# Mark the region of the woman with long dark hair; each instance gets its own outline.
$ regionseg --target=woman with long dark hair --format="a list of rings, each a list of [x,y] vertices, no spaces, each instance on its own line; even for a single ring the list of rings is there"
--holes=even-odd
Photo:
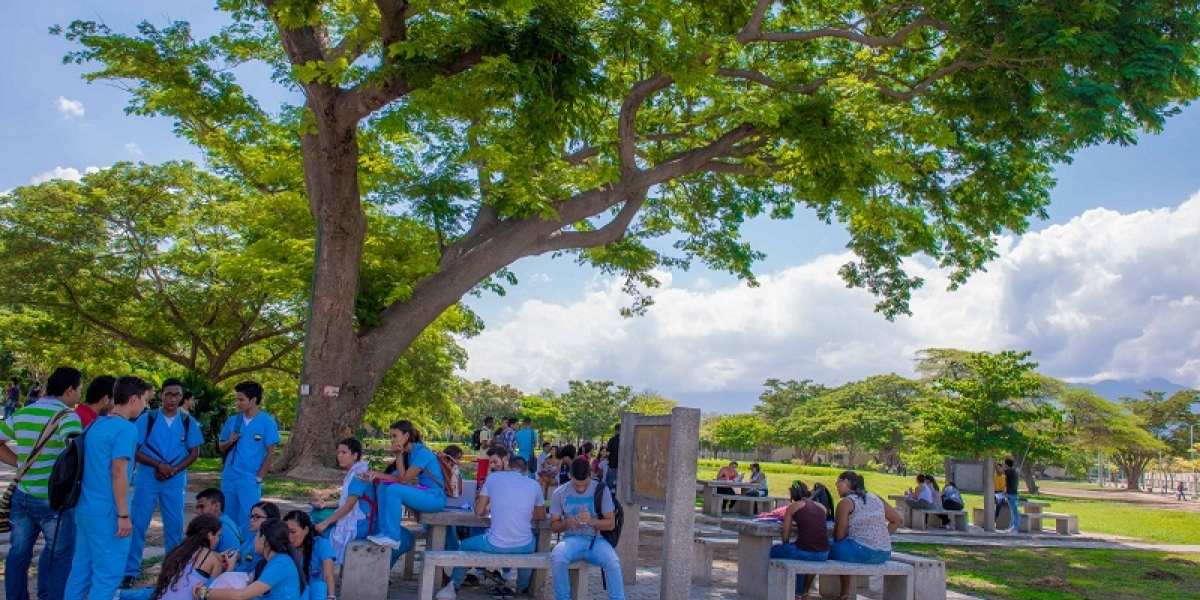
[[[279,509],[274,503],[266,501],[259,501],[252,506],[250,514],[249,531],[253,534],[242,545],[239,550],[240,555],[236,565],[231,569],[237,572],[252,573],[262,557],[256,550],[256,538],[261,525],[266,519],[280,519],[281,513]]]
[[[365,539],[368,534],[369,522],[366,514],[359,503],[362,483],[359,478],[370,470],[369,464],[362,459],[363,445],[358,439],[351,437],[343,440],[338,444],[336,458],[340,467],[346,470],[339,498],[338,509],[331,515],[315,525],[316,533],[327,536],[334,551],[334,564],[341,564],[344,559],[345,548],[352,540]]]
[[[558,456],[560,467],[558,477],[558,481],[559,485],[564,485],[570,481],[570,466],[577,455],[577,450],[575,446],[570,444],[566,444],[559,449]]]
[[[784,512],[783,523],[782,543],[774,545],[770,552],[770,558],[812,561],[826,561],[829,555],[829,540],[826,527],[826,512],[824,507],[813,500],[806,485],[800,481],[794,481],[789,489],[791,502]],[[795,590],[800,600],[809,600],[809,594],[815,574],[796,575]],[[791,538],[794,529],[796,538]]]
[[[211,589],[202,583],[193,588],[193,597],[198,600],[301,600],[306,597],[305,579],[294,557],[288,526],[278,519],[266,519],[260,526],[255,540],[256,552],[263,557],[256,566],[250,583],[242,589]]]
[[[852,471],[845,471],[837,478],[836,487],[841,498],[836,507],[833,541],[830,545],[829,559],[868,564],[882,564],[890,558],[891,550],[890,537],[903,521],[902,516],[876,494],[866,492],[863,477]],[[855,597],[850,591],[851,576],[841,576],[841,600],[850,600]]]
[[[423,444],[421,434],[411,421],[400,420],[390,426],[391,448],[397,459],[397,471],[395,475],[371,471],[372,478],[384,484],[379,487],[378,502],[380,534],[368,536],[368,540],[378,545],[396,549],[402,546],[400,524],[405,506],[424,513],[439,512],[445,509],[446,496],[440,464],[434,452]]]
[[[223,570],[221,554],[215,551],[222,527],[221,521],[216,517],[209,515],[198,515],[188,524],[183,541],[165,556],[154,588],[124,591],[120,592],[120,600],[191,600],[194,585],[220,575]]]
[[[335,596],[334,569],[334,551],[329,541],[318,535],[308,514],[302,511],[294,510],[283,516],[290,533],[290,542],[297,552],[299,563],[303,572],[307,574],[308,598],[312,600],[324,600]]]

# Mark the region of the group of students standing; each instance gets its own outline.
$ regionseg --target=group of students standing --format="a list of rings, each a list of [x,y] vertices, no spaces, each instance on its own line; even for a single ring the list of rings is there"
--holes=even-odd
[[[194,537],[208,535],[215,526],[206,519],[189,523],[185,533],[183,519],[188,467],[197,459],[203,439],[197,421],[182,409],[186,393],[179,379],[166,379],[161,387],[161,408],[147,410],[156,389],[140,377],[95,376],[84,395],[81,371],[62,366],[49,375],[43,395],[0,422],[0,461],[18,468],[9,516],[12,528],[5,572],[5,596],[12,600],[28,600],[28,572],[37,538],[44,538],[45,546],[38,560],[37,598],[47,600],[117,597],[119,589],[129,589],[140,574],[146,531],[156,508],[161,512],[167,557]],[[235,386],[238,413],[226,420],[218,444],[225,456],[221,490],[204,490],[196,508],[213,504],[232,517],[218,527],[218,535],[242,537],[250,530],[251,507],[261,498],[261,483],[280,438],[275,419],[259,410],[264,390],[260,384],[249,380]],[[82,447],[83,468],[77,505],[53,511],[49,499],[50,477],[57,459],[72,442]],[[11,439],[17,443],[15,452],[6,445]],[[129,482],[136,482],[130,501]]]

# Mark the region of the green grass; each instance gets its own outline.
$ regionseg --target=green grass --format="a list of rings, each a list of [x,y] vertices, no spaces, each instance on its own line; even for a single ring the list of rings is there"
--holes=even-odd
[[[938,558],[946,563],[948,588],[988,600],[1080,600],[1102,598],[1109,600],[1142,600],[1149,599],[1200,600],[1200,556],[1146,551],[1039,548],[1005,548],[896,543],[894,549]]]

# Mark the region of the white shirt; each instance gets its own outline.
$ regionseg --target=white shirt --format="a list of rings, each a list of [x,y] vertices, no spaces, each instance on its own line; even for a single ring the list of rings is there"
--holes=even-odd
[[[521,474],[510,471],[489,473],[479,496],[488,496],[491,515],[491,525],[487,534],[488,542],[497,547],[509,548],[527,545],[535,539],[531,529],[531,520],[535,507],[544,503],[541,487],[537,482]]]

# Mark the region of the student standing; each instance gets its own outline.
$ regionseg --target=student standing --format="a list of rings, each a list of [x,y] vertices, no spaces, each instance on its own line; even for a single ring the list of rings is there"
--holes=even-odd
[[[18,379],[14,377],[11,381],[12,385],[6,389],[3,419],[8,420],[16,411],[19,403],[20,393],[20,388]]]
[[[1004,480],[1005,478],[1005,495],[1011,511],[1012,519],[1011,525],[1008,531],[1016,533],[1020,522],[1020,516],[1018,507],[1019,499],[1019,472],[1015,469],[1013,459],[1005,459]]]
[[[529,465],[530,477],[536,479],[536,468],[535,453],[538,442],[538,437],[532,426],[531,417],[524,417],[522,421],[522,425],[520,430],[516,432],[515,437],[517,449],[516,455],[524,459],[526,464]]]
[[[263,388],[258,382],[246,381],[235,386],[237,414],[230,417],[225,423],[219,438],[219,449],[226,454],[221,480],[221,489],[225,496],[225,511],[244,532],[248,529],[250,507],[261,499],[261,484],[274,456],[276,445],[281,441],[274,417],[259,410],[263,394]]]
[[[140,574],[147,529],[157,504],[161,512],[165,549],[168,553],[182,541],[184,524],[183,515],[187,468],[198,458],[199,446],[204,442],[198,426],[190,416],[183,415],[179,409],[183,394],[182,381],[171,377],[162,384],[162,408],[143,413],[136,421],[138,446],[134,457],[142,467],[138,468],[131,512],[133,532],[121,587],[128,590]]]
[[[65,593],[66,598],[110,599],[117,595],[125,560],[128,555],[132,526],[128,503],[128,488],[132,473],[138,430],[132,421],[141,414],[154,390],[149,384],[137,377],[125,376],[117,380],[113,394],[114,407],[111,413],[98,419],[87,431],[84,441],[84,469],[79,501],[75,511],[77,529],[74,560]]]
[[[50,510],[48,499],[48,481],[55,461],[66,447],[68,437],[79,435],[82,430],[78,416],[69,408],[78,402],[82,386],[80,370],[69,367],[58,367],[47,380],[48,395],[16,411],[10,419],[0,422],[0,461],[19,469],[28,462],[32,463],[18,484],[11,501],[10,517],[12,528],[5,566],[4,582],[6,598],[10,600],[28,600],[28,573],[38,535],[42,535],[45,546],[38,560],[38,597],[50,600],[61,600],[70,569],[75,539],[75,521],[73,508],[60,513]],[[31,452],[41,434],[54,423],[43,449],[32,457]],[[5,444],[10,440],[16,441],[16,453]]]

